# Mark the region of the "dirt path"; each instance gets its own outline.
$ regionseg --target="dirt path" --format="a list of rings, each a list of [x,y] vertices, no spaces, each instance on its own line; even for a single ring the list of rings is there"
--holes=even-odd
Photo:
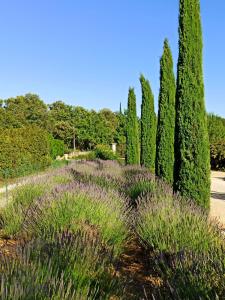
[[[161,287],[163,283],[162,279],[158,277],[151,264],[150,253],[146,253],[147,250],[142,246],[138,238],[139,237],[134,237],[127,245],[116,268],[117,276],[121,278],[124,283],[124,295],[126,295],[126,299],[135,300],[140,300],[153,299],[152,295],[155,289]]]
[[[225,228],[225,172],[212,172],[211,175],[211,209],[210,213],[211,217],[216,218],[221,222],[224,228]]]

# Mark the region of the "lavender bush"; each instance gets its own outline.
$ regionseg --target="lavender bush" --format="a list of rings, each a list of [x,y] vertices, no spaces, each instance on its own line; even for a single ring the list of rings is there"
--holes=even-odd
[[[154,267],[164,282],[164,290],[155,292],[155,297],[159,299],[221,299],[225,293],[225,242],[218,224],[208,220],[208,216],[198,207],[191,201],[184,200],[178,195],[173,195],[171,188],[161,181],[157,181],[155,192],[143,196],[138,199],[138,210],[136,226],[139,236],[151,254],[151,262],[154,255]]]
[[[105,171],[110,181],[122,175],[116,172],[121,171],[116,163],[114,172],[111,177],[109,171],[111,163],[107,162],[103,165],[99,162],[78,163],[74,166],[69,166],[60,170],[52,171],[34,184],[33,181],[15,190],[11,196],[11,201],[2,213],[2,235],[13,236],[19,243],[12,256],[7,256],[4,252],[0,253],[2,272],[0,276],[0,299],[108,299],[113,296],[119,296],[122,289],[114,275],[113,266],[115,260],[122,251],[129,234],[128,227],[129,211],[125,199],[115,190],[101,187],[92,182],[95,171],[100,178]],[[74,179],[74,170],[79,173],[80,178]],[[82,180],[86,175],[90,176],[90,180]]]
[[[115,268],[127,242],[133,235],[145,248],[145,263],[148,262],[149,273],[145,275],[157,274],[162,284],[154,289],[149,285],[148,295],[152,295],[152,299],[223,299],[225,292],[225,245],[224,238],[217,223],[208,220],[208,216],[197,206],[178,195],[174,195],[171,187],[150,173],[148,169],[139,167],[123,167],[116,162],[96,160],[98,161],[77,161],[57,170],[52,170],[42,176],[34,177],[28,182],[11,193],[9,203],[0,214],[0,237],[14,238],[15,246],[9,250],[0,247],[0,299],[121,299],[129,299],[124,293],[124,284],[131,284],[132,280],[127,283],[123,278],[116,276]]]

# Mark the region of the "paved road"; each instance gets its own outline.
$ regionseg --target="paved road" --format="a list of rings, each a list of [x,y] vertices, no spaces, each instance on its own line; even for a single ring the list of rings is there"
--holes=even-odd
[[[210,213],[212,217],[217,218],[223,225],[225,229],[225,172],[212,172],[211,175],[211,211]]]

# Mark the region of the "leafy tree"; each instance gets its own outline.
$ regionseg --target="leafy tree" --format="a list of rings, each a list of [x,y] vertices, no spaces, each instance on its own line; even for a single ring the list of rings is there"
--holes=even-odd
[[[129,88],[128,101],[127,122],[126,143],[126,163],[130,165],[135,164],[139,164],[140,162],[139,138],[138,123],[136,111],[136,96],[133,88]]]
[[[89,130],[90,138],[90,146],[92,149],[95,145],[100,144],[109,144],[113,142],[113,137],[112,133],[107,126],[107,122],[105,118],[101,113],[97,113],[96,111],[92,110],[90,116]]]
[[[142,94],[141,117],[141,165],[142,165],[152,170],[156,169],[155,168],[155,163],[156,143],[156,117],[154,109],[154,97],[150,85],[149,81],[145,79],[143,75],[140,76],[140,81],[142,89]]]
[[[52,132],[55,139],[58,139],[64,141],[65,145],[67,145],[69,148],[72,144],[72,142],[71,142],[73,139],[75,134],[74,129],[74,127],[70,125],[70,123],[66,121],[57,121],[54,126],[53,132]]]
[[[202,60],[202,33],[200,11],[200,5],[199,0],[180,0],[179,35],[179,49],[178,70],[177,81],[176,104],[175,146],[175,177],[174,186],[175,190],[180,192],[183,196],[193,199],[200,205],[205,208],[209,208],[210,190],[210,163],[209,144],[207,126],[207,122],[204,99],[204,90]]]
[[[171,51],[169,45],[167,38],[164,43],[164,51],[160,61],[160,86],[159,101],[158,118],[156,150],[156,175],[161,177],[169,183],[173,184],[174,157],[174,141],[175,119],[175,101],[176,87],[175,78],[173,70],[173,60]]]
[[[65,146],[62,140],[54,139],[52,135],[50,134],[49,133],[48,138],[50,151],[50,155],[52,159],[56,159],[58,155],[59,156],[63,156],[64,155],[65,147]]]
[[[53,134],[54,138],[63,140],[66,146],[67,145],[70,149],[72,146],[75,150],[76,144],[75,140],[76,138],[76,130],[74,122],[73,113],[73,107],[69,105],[67,105],[61,101],[57,101],[49,105],[49,119],[51,124],[51,128],[48,130]]]
[[[7,118],[7,127],[10,128],[15,127],[19,128],[24,126],[33,125],[38,126],[44,128],[47,126],[47,117],[48,119],[47,111],[47,107],[45,103],[40,99],[38,95],[32,94],[27,94],[24,96],[18,96],[15,98],[10,98],[5,101],[4,106],[5,114],[5,118]]]
[[[87,110],[82,107],[78,106],[74,108],[73,114],[73,118],[76,128],[76,140],[77,144],[80,149],[86,149],[89,147],[90,135],[90,117],[91,113]]]
[[[114,142],[115,134],[116,134],[116,130],[118,126],[118,119],[116,114],[110,110],[108,109],[103,109],[99,111],[100,118],[103,117],[104,122],[108,130],[110,142],[109,140],[109,144],[110,143]]]
[[[59,139],[64,142],[67,148],[74,148],[76,147],[82,150],[93,148],[99,144],[104,144],[108,145],[115,141],[121,144],[125,144],[125,135],[126,117],[113,112],[108,109],[103,109],[99,112],[86,110],[82,107],[76,107],[68,105],[61,101],[56,101],[47,107],[41,99],[37,95],[27,94],[28,95],[10,98],[6,100],[0,100],[0,126],[2,129],[11,128],[19,128],[28,126],[32,124],[43,128],[53,135],[55,139]]]
[[[49,116],[53,119],[57,121],[71,121],[73,108],[72,106],[68,105],[61,101],[56,101],[49,105]]]

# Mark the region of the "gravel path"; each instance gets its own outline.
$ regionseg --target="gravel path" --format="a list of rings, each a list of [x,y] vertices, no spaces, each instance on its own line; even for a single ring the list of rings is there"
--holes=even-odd
[[[212,172],[211,175],[211,213],[210,211],[211,217],[216,218],[221,222],[224,228],[225,228],[225,172]]]

